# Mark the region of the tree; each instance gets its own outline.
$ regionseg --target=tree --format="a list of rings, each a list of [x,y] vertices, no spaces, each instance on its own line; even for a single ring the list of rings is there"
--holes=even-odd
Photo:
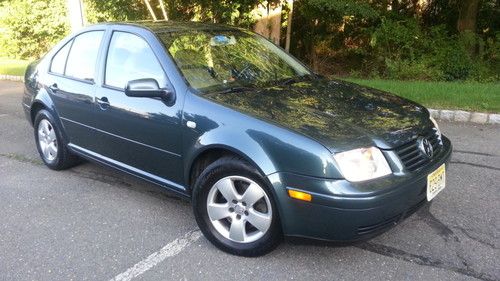
[[[13,58],[31,59],[40,57],[50,48],[67,34],[69,30],[69,26],[66,16],[66,0],[37,1],[35,0],[11,0],[0,3],[0,27],[3,31],[0,35],[0,48],[3,54]]]
[[[83,0],[86,18],[88,23],[93,23],[111,21],[125,21],[144,20],[148,19],[148,12],[143,0]]]
[[[459,11],[457,23],[457,29],[460,33],[467,31],[476,32],[476,27],[477,17],[479,9],[479,0],[462,0],[459,4]]]

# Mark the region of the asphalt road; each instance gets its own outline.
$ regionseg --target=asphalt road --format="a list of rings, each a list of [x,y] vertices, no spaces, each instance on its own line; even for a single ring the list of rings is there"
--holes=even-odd
[[[35,149],[32,128],[24,117],[20,103],[22,84],[13,82],[0,82],[0,280],[125,280],[368,280],[466,280],[473,279],[500,281],[500,126],[441,123],[442,131],[453,141],[455,148],[451,166],[447,174],[447,188],[434,199],[430,208],[422,209],[399,225],[375,239],[355,245],[342,247],[316,242],[284,242],[272,253],[260,258],[244,258],[228,255],[216,249],[199,232],[192,214],[190,204],[148,183],[92,163],[86,163],[66,171],[56,172],[44,167]]]

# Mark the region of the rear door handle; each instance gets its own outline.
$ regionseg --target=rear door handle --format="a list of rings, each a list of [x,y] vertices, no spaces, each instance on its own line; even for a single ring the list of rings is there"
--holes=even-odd
[[[102,110],[105,110],[109,108],[110,106],[110,105],[109,101],[107,97],[103,97],[101,98],[96,98],[96,101],[99,106]]]

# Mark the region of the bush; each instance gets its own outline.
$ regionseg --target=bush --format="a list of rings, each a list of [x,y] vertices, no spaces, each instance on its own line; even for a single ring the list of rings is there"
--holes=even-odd
[[[385,78],[410,80],[443,80],[447,81],[458,80],[471,80],[490,81],[495,80],[494,67],[494,58],[498,56],[498,40],[490,40],[487,45],[478,35],[468,32],[458,35],[448,35],[444,26],[436,26],[429,29],[423,29],[415,19],[401,20],[383,19],[380,25],[373,32],[370,44],[372,51],[370,60],[384,63],[378,67]]]
[[[65,17],[66,11],[66,0],[39,1],[35,0],[12,0],[3,2],[0,7],[0,27],[2,34],[0,37],[0,48],[2,51],[2,55],[12,58],[29,59],[39,58],[44,54],[57,42],[67,34],[69,27]]]
[[[474,65],[472,60],[466,50],[459,44],[453,44],[456,48],[448,47],[443,53],[443,57],[438,59],[439,65],[442,72],[442,78],[447,81],[458,80],[465,80],[469,78],[474,69]]]
[[[438,77],[442,77],[442,72],[438,69],[429,65],[428,62],[416,60],[417,61],[401,60],[394,60],[388,59],[385,61],[386,67],[385,78],[391,79],[402,80],[434,80]]]

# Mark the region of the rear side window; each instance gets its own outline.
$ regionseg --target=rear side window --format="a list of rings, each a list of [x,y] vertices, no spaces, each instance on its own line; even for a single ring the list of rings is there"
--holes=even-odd
[[[161,66],[149,45],[145,40],[138,36],[124,32],[114,32],[112,38],[109,48],[106,64],[105,84],[111,86],[119,88],[124,88],[129,81],[144,78],[151,78],[156,79],[161,88],[166,85],[166,77]]]
[[[65,75],[83,80],[94,81],[95,77],[95,71],[98,53],[104,32],[102,31],[90,31],[92,32],[87,32],[80,35],[75,38],[68,56],[66,67]]]
[[[71,41],[67,43],[64,47],[59,50],[53,58],[52,61],[50,68],[50,71],[54,73],[60,74],[64,74],[65,67],[68,54],[69,51],[71,47],[72,41],[71,39]]]

